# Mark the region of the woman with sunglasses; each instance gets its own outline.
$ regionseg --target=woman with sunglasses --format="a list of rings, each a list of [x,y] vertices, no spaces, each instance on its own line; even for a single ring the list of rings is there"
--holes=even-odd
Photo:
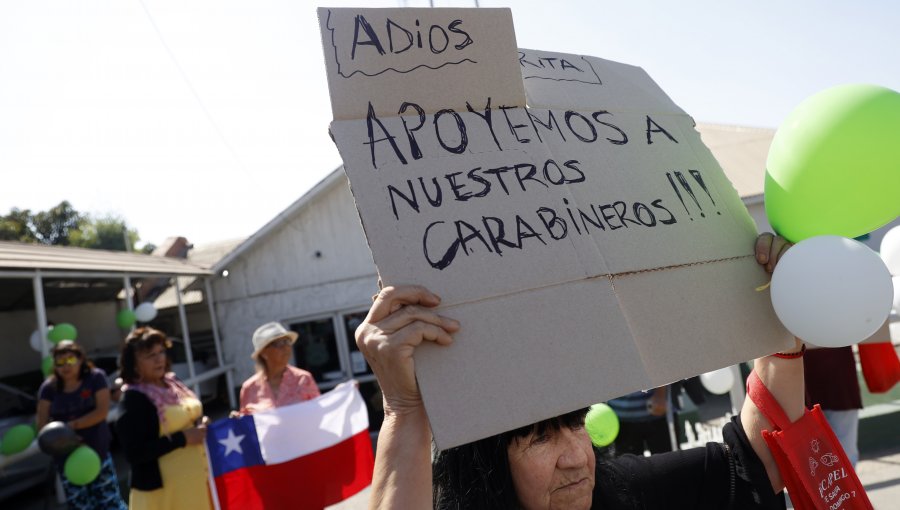
[[[54,361],[53,372],[40,387],[36,423],[38,431],[51,421],[62,421],[75,431],[85,444],[95,450],[101,459],[101,470],[96,479],[90,483],[82,486],[71,484],[62,474],[65,458],[54,459],[61,478],[69,508],[78,509],[127,509],[126,505],[121,496],[115,469],[109,450],[111,438],[110,429],[106,421],[110,403],[110,392],[106,374],[87,359],[81,346],[72,341],[66,340],[55,345],[51,353]]]
[[[251,356],[257,366],[257,372],[243,383],[240,394],[240,414],[249,414],[266,409],[288,405],[312,399],[319,396],[320,392],[312,375],[307,371],[290,365],[291,347],[298,337],[296,332],[286,330],[280,323],[270,322],[259,327],[254,333],[252,340],[254,351]]]

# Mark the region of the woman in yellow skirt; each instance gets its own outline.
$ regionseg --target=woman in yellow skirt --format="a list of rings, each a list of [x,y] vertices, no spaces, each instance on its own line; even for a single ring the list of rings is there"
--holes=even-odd
[[[170,372],[171,363],[166,353],[171,344],[164,332],[148,327],[135,329],[127,338],[120,359],[121,375],[124,382],[122,402],[123,412],[116,425],[119,438],[131,467],[131,488],[128,507],[133,510],[203,510],[212,508],[208,483],[208,466],[204,446],[207,418],[202,415],[202,405],[196,395]]]

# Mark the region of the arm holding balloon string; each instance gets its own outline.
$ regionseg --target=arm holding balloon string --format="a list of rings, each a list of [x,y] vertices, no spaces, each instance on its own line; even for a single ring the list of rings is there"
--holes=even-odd
[[[787,352],[772,355],[757,359],[754,363],[754,370],[762,382],[770,391],[791,421],[795,421],[803,415],[805,408],[804,373],[802,355],[805,348],[801,340],[795,339],[794,348]],[[747,437],[754,451],[764,465],[774,492],[780,492],[784,487],[784,483],[775,460],[762,435],[762,430],[772,430],[772,425],[751,400],[746,398],[740,413],[740,419]],[[757,262],[765,266],[767,272],[772,273],[781,257],[791,245],[784,238],[770,234],[762,234],[757,239],[755,250]]]

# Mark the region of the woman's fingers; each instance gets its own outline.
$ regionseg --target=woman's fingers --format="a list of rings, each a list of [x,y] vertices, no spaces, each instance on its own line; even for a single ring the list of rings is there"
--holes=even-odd
[[[444,317],[426,308],[416,305],[407,305],[378,322],[379,328],[386,332],[394,332],[414,323],[420,322],[437,326],[449,332],[455,332],[459,327],[458,322],[452,319]]]
[[[769,233],[763,233],[757,237],[755,248],[755,254],[758,263],[765,266],[767,272],[772,273],[780,259],[787,250],[792,244],[782,237]]]
[[[407,305],[422,305],[428,307],[432,307],[436,306],[441,302],[438,296],[421,286],[411,285],[392,287],[391,286],[383,288],[377,295],[367,317],[367,322],[374,323],[378,322]]]
[[[780,236],[776,236],[773,240],[766,269],[769,273],[773,272],[778,262],[783,254],[791,245],[787,240]]]
[[[767,232],[759,235],[756,240],[755,251],[756,259],[759,264],[764,265],[769,262],[769,256],[772,244],[775,236],[772,234]]]

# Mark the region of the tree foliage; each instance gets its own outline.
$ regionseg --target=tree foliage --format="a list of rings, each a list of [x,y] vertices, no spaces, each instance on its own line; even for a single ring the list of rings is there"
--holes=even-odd
[[[27,209],[12,208],[9,213],[0,217],[0,240],[12,240],[16,241],[120,251],[134,250],[135,243],[139,240],[138,231],[128,228],[123,218],[110,214],[96,217],[76,211],[67,200],[46,211],[33,212]]]

